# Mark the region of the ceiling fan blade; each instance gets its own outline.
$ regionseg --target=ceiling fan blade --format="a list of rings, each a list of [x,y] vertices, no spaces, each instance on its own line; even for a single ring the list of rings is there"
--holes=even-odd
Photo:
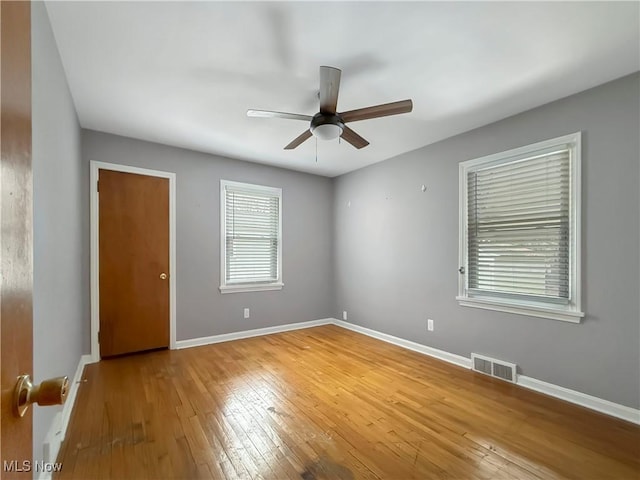
[[[393,115],[401,114],[411,112],[413,107],[412,99],[405,100],[358,109],[340,113],[340,115],[345,123]]]
[[[348,127],[345,126],[342,133],[341,138],[343,139],[355,147],[355,148],[360,149],[369,145],[369,142],[359,135],[354,131]]]
[[[341,70],[333,67],[321,66],[320,69],[320,87],[319,91],[320,103],[320,112],[323,113],[335,114],[336,112],[341,74]]]
[[[302,134],[297,137],[291,142],[286,146],[283,148],[287,150],[291,149],[294,149],[304,142],[305,141],[312,136],[312,134],[310,130],[305,130]]]
[[[312,116],[307,115],[290,113],[271,111],[257,110],[247,110],[247,117],[273,118],[280,118],[296,120],[311,121]]]

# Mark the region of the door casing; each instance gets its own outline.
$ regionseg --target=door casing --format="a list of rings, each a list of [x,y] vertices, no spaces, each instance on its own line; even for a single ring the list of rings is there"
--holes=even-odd
[[[100,349],[98,339],[98,334],[100,326],[99,307],[99,251],[98,247],[99,231],[99,195],[97,189],[98,174],[100,169],[165,178],[169,179],[169,299],[170,303],[169,310],[169,349],[176,349],[176,227],[176,177],[175,173],[96,161],[90,161],[90,239],[91,247],[90,251],[91,257],[90,263],[91,267],[91,353],[92,361],[96,362],[100,360]]]

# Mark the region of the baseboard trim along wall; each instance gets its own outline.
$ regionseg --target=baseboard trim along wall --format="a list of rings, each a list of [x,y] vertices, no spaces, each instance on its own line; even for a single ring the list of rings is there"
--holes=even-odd
[[[272,334],[330,324],[334,323],[334,319],[329,318],[270,327],[249,330],[198,338],[187,340],[180,340],[176,342],[176,349],[188,348],[236,340]]]
[[[603,399],[549,383],[530,377],[522,375],[518,375],[517,384],[523,387],[545,394],[609,415],[640,425],[640,410],[622,405]]]
[[[331,324],[347,329],[441,360],[467,369],[471,369],[471,359],[463,356],[434,348],[351,323],[333,318],[317,320],[244,331],[180,341],[176,341],[176,348],[181,349],[277,333]],[[563,387],[518,374],[516,384],[523,387],[618,418],[640,425],[640,410],[635,409]]]
[[[629,407],[553,384],[518,374],[516,384],[522,387],[529,389],[575,404],[618,418],[640,425],[640,410]],[[406,340],[337,319],[333,319],[333,324],[405,348],[466,368],[471,369],[471,359]]]
[[[64,440],[71,415],[75,402],[79,386],[82,382],[82,377],[85,366],[89,364],[94,363],[90,354],[86,354],[81,356],[73,379],[71,385],[68,396],[62,411],[62,419],[61,440]]]
[[[334,318],[316,320],[210,336],[178,341],[176,343],[176,350],[219,343],[332,324],[410,350],[468,369],[471,369],[471,359],[466,357],[434,348]],[[523,375],[518,375],[516,385],[618,418],[640,425],[640,410],[632,408]],[[43,446],[45,462],[55,462],[61,443],[64,439],[85,365],[93,363],[90,355],[82,355],[70,387],[69,395],[63,409],[55,418]],[[47,480],[52,477],[42,475],[38,480]]]
[[[66,436],[67,429],[74,406],[79,386],[82,381],[82,377],[84,368],[87,364],[93,363],[91,355],[86,354],[81,356],[73,378],[70,382],[70,386],[68,394],[62,410],[56,414],[43,443],[43,461],[46,463],[54,463],[57,459],[61,444]],[[38,477],[38,480],[48,480],[52,478],[52,472],[42,471]]]
[[[395,345],[451,363],[468,369],[471,368],[471,360],[468,358],[424,345],[370,329],[341,320],[333,319],[334,324],[343,328],[351,330]]]

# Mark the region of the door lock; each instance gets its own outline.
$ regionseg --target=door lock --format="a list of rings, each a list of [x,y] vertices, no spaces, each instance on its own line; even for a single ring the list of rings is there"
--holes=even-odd
[[[41,406],[56,405],[64,404],[68,393],[69,383],[67,376],[53,378],[44,381],[40,384],[34,386],[29,375],[22,375],[18,377],[16,386],[14,391],[13,406],[15,416],[23,417],[32,403],[36,403]]]

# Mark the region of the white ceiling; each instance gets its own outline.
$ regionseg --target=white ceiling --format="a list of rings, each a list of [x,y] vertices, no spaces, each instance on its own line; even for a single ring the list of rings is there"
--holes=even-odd
[[[520,3],[474,2],[321,2],[47,2],[47,8],[82,127],[262,163],[330,176],[342,174],[640,70],[639,3],[585,2]],[[338,105],[339,112],[412,97],[415,106],[412,113],[348,124],[372,144],[360,151],[343,141],[317,141],[312,138],[293,151],[282,148],[309,126],[302,121],[245,117],[249,108],[309,114],[317,112],[318,66],[334,66],[343,70]]]

